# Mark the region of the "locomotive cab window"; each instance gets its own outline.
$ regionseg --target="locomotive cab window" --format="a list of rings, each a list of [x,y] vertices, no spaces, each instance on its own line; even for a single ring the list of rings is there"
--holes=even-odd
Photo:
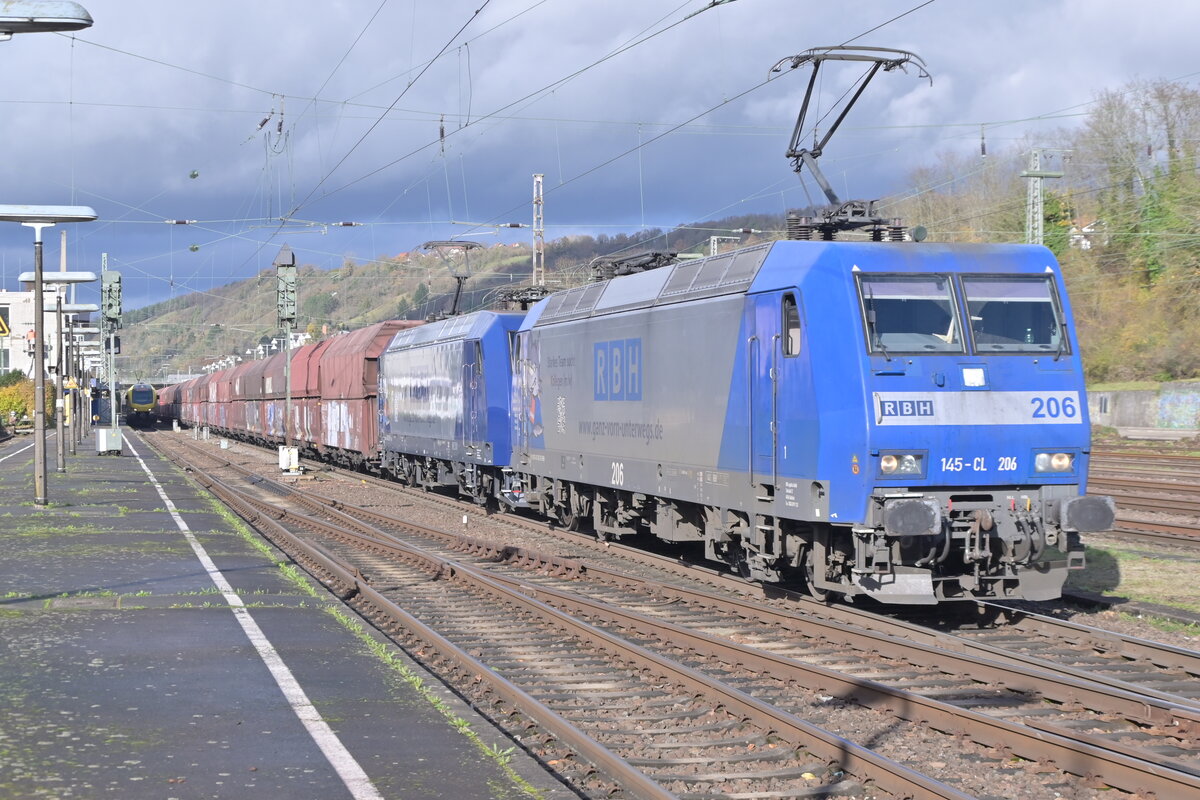
[[[782,306],[783,340],[783,355],[788,356],[794,356],[799,354],[801,346],[801,333],[799,313],[795,297],[789,293],[783,297]]]
[[[860,301],[866,330],[869,352],[886,355],[892,353],[963,353],[963,340],[950,277],[942,275],[869,274],[859,276]]]
[[[520,362],[520,355],[521,351],[520,344],[519,332],[515,330],[510,330],[508,334],[509,354],[511,367],[515,371]]]
[[[154,392],[152,387],[140,384],[134,386],[130,391],[131,401],[136,404],[145,405],[154,402]]]
[[[1064,327],[1061,322],[1063,315],[1051,278],[1047,276],[962,276],[962,283],[971,324],[970,330],[976,352],[1069,353]]]

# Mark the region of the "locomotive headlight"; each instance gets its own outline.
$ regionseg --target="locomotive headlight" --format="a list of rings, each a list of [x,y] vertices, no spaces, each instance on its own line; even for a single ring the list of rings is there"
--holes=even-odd
[[[1074,455],[1067,453],[1038,453],[1035,457],[1035,471],[1040,472],[1069,472],[1073,470]]]
[[[918,454],[905,453],[889,454],[881,455],[879,467],[882,475],[921,475],[923,471],[922,462],[922,455]]]
[[[1051,470],[1062,472],[1070,471],[1073,467],[1073,455],[1065,453],[1057,453],[1051,456],[1050,464]]]

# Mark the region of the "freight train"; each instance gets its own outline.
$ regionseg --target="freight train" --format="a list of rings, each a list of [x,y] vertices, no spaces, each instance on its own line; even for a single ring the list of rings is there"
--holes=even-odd
[[[1080,533],[1108,530],[1115,516],[1111,498],[1085,495],[1091,435],[1078,345],[1059,266],[1050,251],[1038,246],[922,244],[899,242],[778,241],[556,292],[522,313],[478,312],[409,328],[398,322],[383,323],[296,350],[292,363],[292,439],[310,455],[430,488],[444,488],[500,509],[532,511],[603,538],[648,537],[692,546],[751,580],[800,584],[815,597],[868,596],[889,604],[924,604],[973,599],[1058,598],[1068,570],[1085,564]],[[279,355],[167,388],[160,395],[160,414],[266,444],[283,442],[283,360]]]

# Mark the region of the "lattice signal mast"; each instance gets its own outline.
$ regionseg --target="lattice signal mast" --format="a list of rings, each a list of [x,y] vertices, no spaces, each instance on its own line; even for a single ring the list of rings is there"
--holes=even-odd
[[[1026,210],[1026,243],[1044,244],[1044,205],[1043,182],[1044,178],[1062,178],[1065,172],[1045,170],[1041,168],[1042,149],[1034,148],[1030,154],[1028,169],[1020,173],[1020,177],[1028,179]]]
[[[545,286],[545,256],[543,207],[544,209],[543,190],[543,174],[533,174],[533,244],[532,285],[539,287]]]

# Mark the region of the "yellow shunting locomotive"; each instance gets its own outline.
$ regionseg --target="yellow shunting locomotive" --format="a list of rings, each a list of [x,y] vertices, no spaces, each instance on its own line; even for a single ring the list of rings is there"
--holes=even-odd
[[[154,425],[156,418],[157,391],[153,385],[142,381],[131,386],[125,393],[126,421],[131,427],[150,427]]]

